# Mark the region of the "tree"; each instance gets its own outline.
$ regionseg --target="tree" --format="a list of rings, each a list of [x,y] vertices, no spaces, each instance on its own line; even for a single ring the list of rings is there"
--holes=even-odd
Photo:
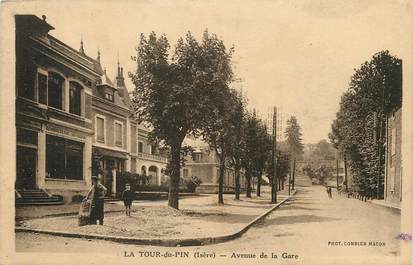
[[[289,153],[293,163],[292,163],[291,167],[292,167],[291,173],[292,171],[292,189],[294,189],[295,171],[295,163],[297,158],[303,154],[304,145],[302,143],[302,136],[301,129],[295,116],[291,116],[289,120],[287,121],[287,125],[285,133],[286,137],[286,141],[288,148]]]
[[[263,121],[259,120],[257,125],[256,136],[257,147],[256,148],[256,154],[254,168],[254,172],[256,172],[257,182],[257,186],[256,195],[261,197],[261,192],[262,176],[266,166],[268,159],[272,157],[271,150],[272,152],[272,140],[268,137],[267,128]]]
[[[251,197],[251,189],[252,191],[251,183],[252,177],[257,177],[261,181],[260,177],[264,170],[266,161],[266,157],[268,154],[268,145],[267,141],[268,139],[267,130],[264,124],[257,116],[254,109],[253,113],[248,113],[246,116],[246,120],[244,128],[245,150],[244,155],[243,166],[245,169],[245,173],[247,185],[246,194],[247,197]]]
[[[204,123],[212,114],[212,101],[216,92],[225,87],[232,78],[232,72],[230,63],[232,50],[228,52],[222,42],[214,35],[210,35],[205,30],[201,44],[188,32],[185,37],[178,40],[171,58],[169,56],[170,45],[165,35],[159,37],[153,32],[147,37],[141,34],[136,56],[132,58],[137,64],[136,72],[129,74],[135,87],[134,93],[132,98],[139,121],[150,125],[153,138],[163,141],[170,149],[171,154],[170,165],[170,180],[168,206],[179,209],[178,197],[181,161],[181,149],[184,138],[189,135],[198,136]]]
[[[380,198],[383,190],[384,158],[385,120],[387,115],[393,110],[401,107],[402,97],[402,61],[392,55],[387,51],[382,51],[373,55],[372,59],[362,64],[360,68],[355,70],[350,82],[348,89],[341,98],[340,107],[335,119],[332,124],[331,132],[329,136],[330,140],[343,156],[345,161],[345,167],[348,159],[351,170],[354,176],[353,183],[363,195]]]
[[[245,158],[245,132],[246,114],[245,105],[246,107],[246,102],[244,98],[240,92],[234,91],[236,95],[236,99],[234,103],[233,110],[232,124],[234,125],[233,131],[230,135],[232,138],[231,143],[229,146],[228,153],[229,161],[228,159],[229,166],[234,169],[235,179],[235,199],[238,200],[240,199],[240,172],[243,167]]]
[[[223,184],[226,167],[230,160],[234,145],[238,145],[236,141],[238,137],[237,129],[240,129],[238,122],[242,117],[242,109],[240,109],[240,98],[235,90],[223,89],[220,96],[213,102],[215,108],[213,113],[214,115],[209,117],[204,125],[202,134],[204,138],[215,152],[219,162],[218,193],[218,204],[224,204],[223,195]]]

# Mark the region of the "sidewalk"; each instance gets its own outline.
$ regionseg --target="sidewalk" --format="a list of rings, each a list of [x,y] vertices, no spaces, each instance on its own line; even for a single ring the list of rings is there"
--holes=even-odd
[[[388,202],[384,200],[379,200],[373,199],[375,200],[371,200],[370,202],[376,205],[378,205],[389,208],[393,210],[401,211],[401,209],[400,205],[395,204]]]
[[[170,240],[184,238],[205,238],[223,235],[230,235],[241,231],[259,216],[267,212],[276,205],[270,203],[270,196],[268,187],[264,187],[262,197],[247,198],[242,195],[240,201],[233,200],[234,195],[224,195],[224,205],[217,205],[217,194],[180,200],[180,210],[173,209],[167,206],[167,201],[159,201],[134,203],[131,217],[127,217],[121,212],[109,212],[105,214],[105,222],[103,226],[91,225],[78,227],[76,215],[55,217],[49,217],[23,220],[17,227],[17,231],[27,229],[53,231],[65,231],[59,235],[70,234],[79,237],[86,234],[100,237],[105,236],[109,239],[116,237],[135,238],[150,240]],[[123,209],[121,202],[105,203],[106,210]],[[286,198],[287,189],[279,193],[278,202]]]

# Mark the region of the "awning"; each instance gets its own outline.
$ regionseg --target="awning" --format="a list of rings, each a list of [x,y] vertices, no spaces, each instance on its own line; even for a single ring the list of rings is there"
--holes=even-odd
[[[92,152],[93,152],[93,156],[97,156],[110,157],[122,159],[126,160],[127,158],[127,153],[119,151],[112,150],[98,147],[93,147]]]

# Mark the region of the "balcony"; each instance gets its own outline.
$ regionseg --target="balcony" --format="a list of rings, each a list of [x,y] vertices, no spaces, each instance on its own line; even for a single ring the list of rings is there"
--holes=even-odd
[[[146,153],[138,153],[138,158],[140,159],[154,161],[158,162],[167,163],[167,158],[156,155],[154,155]]]

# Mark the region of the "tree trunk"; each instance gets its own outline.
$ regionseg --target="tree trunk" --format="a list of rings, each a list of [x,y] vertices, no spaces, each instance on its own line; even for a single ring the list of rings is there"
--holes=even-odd
[[[291,193],[291,176],[292,172],[289,172],[288,181],[288,195],[292,194]]]
[[[225,169],[225,160],[223,159],[222,158],[220,163],[219,170],[220,168],[219,172],[218,187],[218,204],[224,204],[223,193],[223,189]]]
[[[240,199],[240,171],[239,167],[236,167],[235,170],[235,199],[238,200]]]
[[[247,183],[246,192],[246,197],[251,198],[251,174],[250,170],[247,170],[246,173],[246,183],[247,181],[246,185]]]
[[[296,160],[294,157],[293,163],[293,167],[292,182],[292,190],[296,189],[295,188],[295,172],[296,164]]]
[[[261,195],[260,196],[261,190],[261,183],[262,177],[260,173],[257,177],[257,185],[256,196],[260,197]]]
[[[345,192],[348,192],[348,183],[347,168],[347,161],[345,153],[343,157],[344,163],[344,180],[345,188]]]
[[[180,142],[172,145],[171,148],[171,171],[169,188],[168,201],[168,206],[177,209],[179,209],[179,192],[180,170],[180,162],[181,164],[180,157],[180,153],[181,149],[182,141]]]

